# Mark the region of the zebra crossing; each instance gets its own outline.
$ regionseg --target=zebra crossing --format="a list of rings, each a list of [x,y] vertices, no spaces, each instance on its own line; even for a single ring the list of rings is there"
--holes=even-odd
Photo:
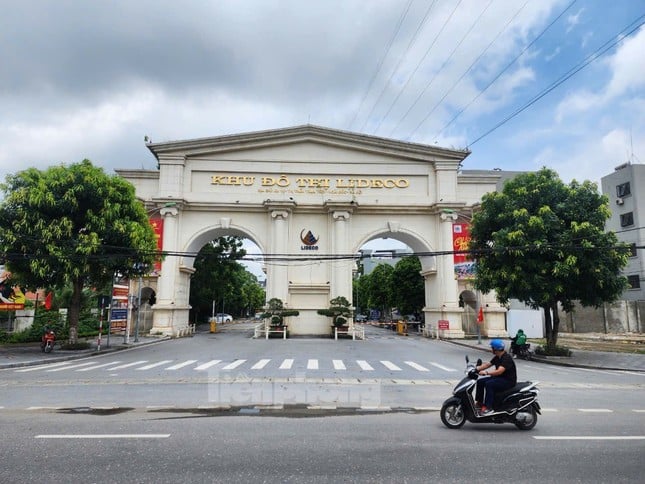
[[[285,370],[304,369],[308,371],[333,371],[337,372],[350,371],[373,372],[383,371],[396,372],[412,371],[426,374],[438,370],[445,372],[456,372],[461,370],[430,361],[421,362],[409,361],[396,362],[388,360],[369,361],[360,359],[355,360],[303,358],[299,360],[292,358],[277,359],[267,358],[261,358],[256,360],[242,359],[229,360],[213,359],[206,361],[191,359],[181,361],[166,359],[157,361],[141,360],[126,362],[118,360],[102,363],[94,361],[86,362],[68,362],[26,367],[14,370],[17,373],[37,372],[54,373],[69,371],[82,373],[91,372],[117,372],[123,370],[130,370],[138,372],[144,372],[152,370],[174,372],[180,370],[201,372],[209,370],[219,370],[223,371],[240,370],[257,371],[269,369]]]

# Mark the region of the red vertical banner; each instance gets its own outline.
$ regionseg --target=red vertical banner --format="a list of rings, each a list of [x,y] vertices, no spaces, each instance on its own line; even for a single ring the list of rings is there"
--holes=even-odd
[[[161,253],[163,249],[163,219],[159,218],[153,218],[155,219],[150,219],[150,223],[154,231],[157,242],[157,250]],[[155,261],[153,270],[152,275],[159,275],[161,271],[161,260],[159,257],[159,260]]]
[[[453,256],[455,275],[456,279],[468,279],[474,277],[474,262],[470,259],[468,251],[470,240],[469,224],[465,223],[455,223],[453,226]]]

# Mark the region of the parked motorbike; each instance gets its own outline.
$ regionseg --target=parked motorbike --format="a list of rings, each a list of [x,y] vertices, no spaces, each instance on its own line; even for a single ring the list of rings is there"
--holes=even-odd
[[[50,329],[46,329],[41,338],[41,350],[46,353],[50,353],[53,349],[55,340],[55,335],[54,331]]]
[[[493,406],[493,412],[482,416],[476,407],[472,393],[479,378],[491,378],[487,376],[479,376],[475,366],[481,365],[481,360],[478,360],[476,365],[469,362],[468,356],[466,356],[466,376],[453,388],[453,396],[449,398],[443,403],[440,413],[441,420],[448,428],[455,429],[462,427],[467,420],[472,423],[513,423],[519,430],[530,430],[537,424],[537,415],[541,413],[541,408],[537,400],[538,390],[537,386],[538,382],[518,382],[513,388],[495,395]]]
[[[527,360],[531,360],[533,356],[533,352],[530,348],[530,344],[528,343],[518,345],[512,342],[511,345],[510,351],[513,356]]]

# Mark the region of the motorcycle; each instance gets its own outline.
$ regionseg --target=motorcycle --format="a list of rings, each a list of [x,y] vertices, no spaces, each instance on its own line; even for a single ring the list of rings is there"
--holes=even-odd
[[[513,423],[519,430],[530,430],[536,425],[538,416],[542,411],[537,399],[539,391],[537,387],[538,382],[518,382],[513,388],[496,394],[493,405],[493,412],[481,415],[475,405],[472,393],[477,381],[480,377],[476,369],[482,363],[479,359],[476,365],[469,362],[468,356],[466,356],[466,376],[453,388],[453,396],[449,398],[443,403],[440,413],[441,420],[449,429],[457,429],[463,426],[467,419],[470,423]],[[490,378],[485,375],[480,378]]]
[[[54,346],[55,339],[55,335],[54,331],[50,329],[46,329],[41,339],[41,350],[46,353],[50,353]]]
[[[526,360],[531,360],[533,356],[533,352],[530,348],[530,344],[526,343],[518,345],[513,342],[512,341],[510,350],[512,355]]]

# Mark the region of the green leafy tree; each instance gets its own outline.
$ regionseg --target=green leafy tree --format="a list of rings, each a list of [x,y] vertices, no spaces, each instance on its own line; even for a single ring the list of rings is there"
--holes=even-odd
[[[415,256],[409,256],[403,258],[397,262],[391,275],[391,286],[392,296],[394,304],[402,314],[407,314],[419,312],[423,307],[425,303],[425,293],[424,280],[421,274],[421,264],[419,258]]]
[[[367,286],[369,295],[369,307],[381,309],[381,318],[390,313],[390,309],[393,305],[393,300],[391,288],[391,277],[394,270],[393,267],[387,264],[378,264],[369,275]]]
[[[582,306],[596,306],[617,299],[626,287],[626,279],[620,276],[621,269],[626,265],[629,251],[624,244],[619,245],[615,233],[604,231],[605,220],[610,216],[607,198],[599,194],[596,185],[588,181],[581,184],[575,181],[566,186],[554,171],[545,168],[537,172],[519,175],[505,184],[503,191],[486,194],[482,200],[481,209],[472,219],[470,248],[477,261],[475,287],[484,292],[495,290],[499,301],[504,304],[513,297],[536,309],[544,309],[547,351],[556,351],[559,322],[558,302],[566,312],[572,311],[577,300]]]
[[[337,327],[346,325],[349,318],[351,317],[352,311],[350,302],[343,296],[338,296],[338,297],[331,299],[329,308],[320,309],[316,312],[321,315],[327,316],[332,318],[332,324]]]
[[[282,300],[278,298],[273,298],[268,301],[266,311],[260,316],[264,319],[270,319],[269,324],[272,326],[284,326],[284,318],[291,316],[295,316],[299,315],[299,311],[295,310],[290,310],[284,307]]]
[[[20,284],[32,288],[58,288],[71,287],[71,297],[69,303],[69,343],[76,344],[78,336],[78,325],[84,287],[100,287],[108,283],[116,272],[127,278],[145,273],[156,257],[156,239],[143,205],[135,196],[134,186],[116,175],[108,175],[101,169],[93,166],[88,159],[76,164],[51,167],[44,171],[32,168],[7,176],[5,183],[0,185],[4,197],[0,204],[0,247],[9,268]]]
[[[246,253],[242,246],[242,240],[238,237],[221,237],[204,246],[199,252],[194,263],[195,271],[191,278],[191,289],[189,301],[193,309],[195,320],[202,320],[211,314],[214,301],[216,308],[216,312],[225,311],[229,311],[233,314],[237,315],[233,309],[239,304],[238,296],[239,292],[237,273],[246,270],[236,261],[243,257]]]

